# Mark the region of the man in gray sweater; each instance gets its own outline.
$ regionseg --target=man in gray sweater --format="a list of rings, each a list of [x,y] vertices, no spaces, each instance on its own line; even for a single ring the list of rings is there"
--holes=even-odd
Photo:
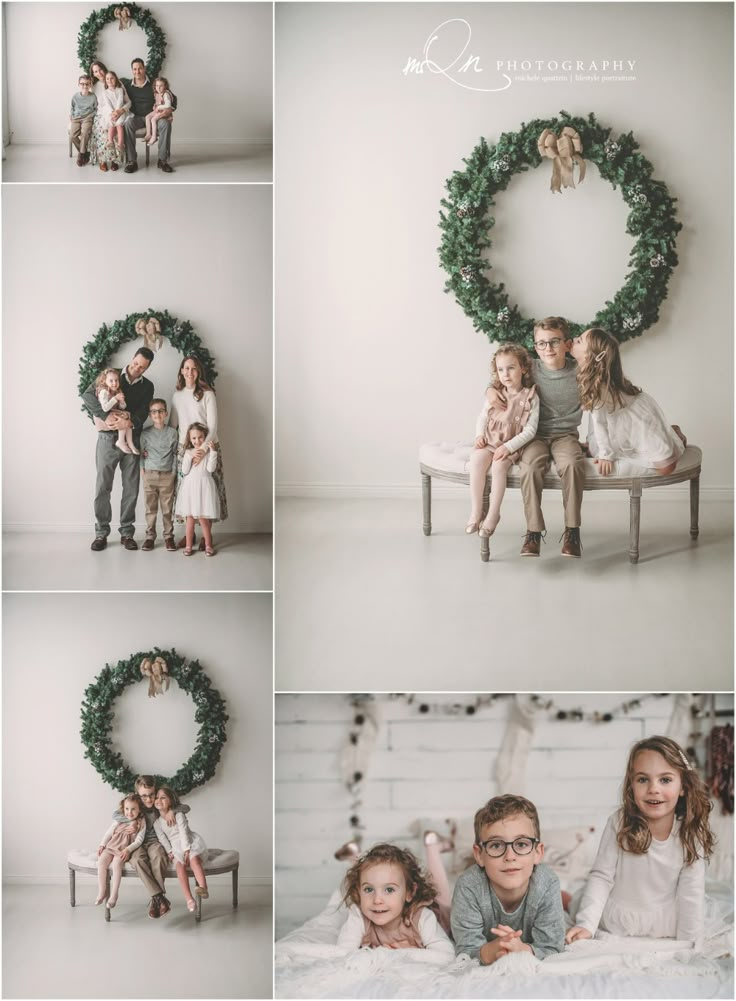
[[[512,952],[529,951],[540,960],[564,950],[565,923],[558,877],[542,863],[543,853],[537,810],[530,801],[520,796],[505,795],[493,798],[476,813],[474,821],[475,835],[473,854],[477,864],[464,872],[458,879],[452,899],[451,925],[456,951],[487,965]]]

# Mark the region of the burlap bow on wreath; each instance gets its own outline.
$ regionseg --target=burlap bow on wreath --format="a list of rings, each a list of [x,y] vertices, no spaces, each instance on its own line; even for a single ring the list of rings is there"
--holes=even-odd
[[[552,192],[560,192],[562,187],[575,187],[573,176],[574,163],[577,162],[579,169],[579,184],[585,177],[586,164],[581,155],[583,149],[581,140],[577,131],[571,127],[565,126],[561,131],[558,137],[551,129],[545,129],[540,136],[538,142],[538,150],[541,156],[553,159],[552,177],[550,187]]]
[[[149,698],[162,694],[169,688],[170,681],[168,667],[165,660],[158,655],[155,659],[144,658],[141,662],[140,667],[141,674],[149,678],[149,685],[148,694]]]
[[[159,322],[154,316],[148,319],[142,318],[135,322],[135,330],[138,335],[143,337],[144,345],[154,351],[158,350],[163,344],[163,337],[161,333],[161,327]]]
[[[118,23],[119,29],[120,31],[128,29],[132,21],[132,17],[130,9],[126,6],[115,7],[114,12],[114,16]]]

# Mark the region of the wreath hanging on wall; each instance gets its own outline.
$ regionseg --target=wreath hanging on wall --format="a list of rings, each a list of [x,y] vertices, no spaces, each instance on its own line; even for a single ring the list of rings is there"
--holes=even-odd
[[[79,396],[84,393],[103,369],[108,366],[110,357],[125,343],[142,337],[145,345],[155,350],[161,346],[165,337],[183,356],[194,355],[199,359],[204,369],[207,382],[213,387],[217,376],[214,358],[195,333],[190,321],[180,321],[165,311],[148,310],[144,313],[134,313],[114,322],[109,328],[105,323],[99,329],[96,336],[85,345],[79,365]],[[83,405],[82,410],[89,413]]]
[[[587,322],[568,321],[574,337],[593,325],[605,328],[621,342],[640,335],[658,320],[660,306],[666,297],[669,278],[678,261],[675,249],[676,235],[682,227],[675,215],[675,202],[664,183],[653,178],[653,166],[640,152],[632,133],[621,134],[616,140],[610,139],[611,129],[599,125],[592,113],[585,120],[561,111],[559,119],[533,120],[515,133],[503,133],[494,146],[481,139],[469,158],[464,160],[467,169],[455,172],[445,184],[450,197],[441,199],[440,225],[443,235],[439,252],[442,266],[449,275],[444,291],[452,293],[477,330],[486,334],[490,342],[512,341],[532,350],[534,320],[525,318],[509,298],[503,283],[493,284],[484,273],[492,267],[481,255],[492,244],[488,234],[495,221],[490,214],[495,195],[507,188],[513,175],[540,165],[539,141],[545,130],[558,134],[565,126],[575,130],[582,141],[585,158],[596,164],[601,177],[622,190],[623,199],[630,208],[625,231],[636,238],[629,260],[630,270],[621,289]]]
[[[229,717],[225,711],[225,701],[213,686],[197,660],[189,660],[170,650],[155,648],[151,651],[136,653],[127,660],[105,666],[93,683],[86,688],[81,711],[81,737],[86,756],[105,782],[121,793],[133,790],[137,773],[132,771],[112,745],[113,703],[126,687],[149,677],[149,695],[158,694],[156,677],[175,680],[180,688],[190,695],[196,706],[195,721],[200,725],[195,748],[189,759],[170,777],[154,774],[156,784],[168,784],[183,796],[213,777],[226,739],[226,724]]]
[[[133,21],[146,33],[148,44],[146,67],[147,76],[152,80],[159,76],[166,54],[166,37],[150,10],[141,7],[134,3],[114,4],[93,12],[81,25],[78,35],[78,57],[81,69],[85,72],[89,72],[90,67],[97,57],[97,35],[107,24],[117,21],[120,30],[128,29]]]

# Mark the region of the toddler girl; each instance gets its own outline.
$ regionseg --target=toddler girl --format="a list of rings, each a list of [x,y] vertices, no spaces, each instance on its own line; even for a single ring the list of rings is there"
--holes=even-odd
[[[622,807],[609,818],[575,919],[577,924],[566,933],[567,943],[593,937],[598,927],[615,935],[686,939],[699,949],[703,939],[705,862],[713,852],[714,839],[707,822],[712,806],[704,785],[679,745],[665,736],[655,736],[637,742],[630,752],[624,782]]]
[[[446,934],[439,926],[435,912],[435,890],[429,878],[423,874],[414,855],[407,850],[388,844],[379,844],[358,858],[347,873],[344,882],[344,901],[349,911],[338,937],[338,946],[352,949],[386,947],[395,949],[408,948],[424,948],[444,953],[450,958],[454,957],[454,949]]]
[[[200,835],[190,830],[185,814],[181,810],[181,803],[175,791],[167,786],[160,786],[156,794],[155,805],[161,815],[154,823],[154,829],[170,860],[175,861],[177,874],[190,912],[195,911],[196,905],[191,893],[187,871],[188,865],[194,874],[196,883],[195,894],[205,899],[209,896],[203,863],[207,861],[208,853],[206,845]],[[163,816],[170,810],[174,813],[175,824],[169,827]]]
[[[118,809],[126,818],[123,822],[114,821],[102,837],[98,851],[98,895],[94,904],[101,904],[107,895],[107,875],[112,862],[112,874],[110,892],[106,905],[111,910],[116,904],[124,865],[131,855],[143,842],[146,831],[146,823],[143,814],[142,802],[137,794],[130,794],[121,801]]]
[[[116,408],[125,411],[127,406],[124,394],[120,390],[120,374],[118,369],[108,368],[99,375],[96,381],[96,393],[101,406],[106,413]],[[139,450],[133,445],[133,427],[118,430],[118,439],[115,446],[127,453],[140,454]]]
[[[108,127],[108,144],[113,145],[116,133],[118,150],[122,150],[124,142],[123,125],[131,116],[126,107],[129,103],[128,97],[119,79],[114,72],[108,71],[105,78],[105,89],[103,93],[101,105]],[[124,108],[123,114],[115,120],[112,119],[112,112]]]
[[[175,510],[176,516],[186,519],[186,530],[184,556],[192,556],[195,519],[199,519],[205,543],[205,555],[214,556],[215,552],[212,546],[211,521],[220,517],[218,490],[212,476],[217,466],[217,447],[211,442],[205,444],[209,429],[198,421],[188,427],[181,471],[182,479],[178,489]],[[196,456],[199,460],[196,465],[194,461]]]
[[[173,119],[173,97],[169,88],[168,79],[159,77],[155,79],[153,84],[154,98],[154,109],[146,117],[146,133],[145,140],[150,147],[157,142],[157,122],[163,118]]]
[[[571,352],[578,364],[577,376],[582,408],[590,412],[588,444],[600,474],[605,476],[612,472],[614,460],[628,460],[638,475],[644,467],[664,475],[673,472],[687,442],[680,430],[669,426],[663,413],[654,399],[633,385],[623,374],[618,343],[613,336],[599,328],[590,328],[573,341]],[[620,463],[618,472],[627,472]]]
[[[478,532],[484,537],[492,536],[500,519],[500,508],[506,488],[508,471],[513,463],[518,461],[520,450],[535,437],[539,420],[539,401],[533,382],[530,357],[523,347],[509,342],[499,346],[491,362],[492,385],[505,404],[505,410],[486,399],[476,424],[476,436],[469,462],[471,501],[471,511],[465,531],[468,535]],[[484,489],[489,465],[492,472],[489,508],[481,526]]]

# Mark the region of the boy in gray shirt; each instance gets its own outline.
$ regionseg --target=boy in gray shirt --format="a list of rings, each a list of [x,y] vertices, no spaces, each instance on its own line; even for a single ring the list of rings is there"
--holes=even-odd
[[[458,879],[453,896],[451,914],[451,926],[457,955],[464,953],[486,966],[511,952],[529,951],[540,960],[564,950],[565,923],[558,877],[542,863],[544,847],[541,842],[538,815],[531,801],[519,796],[506,795],[493,798],[475,814],[475,840],[473,855],[477,864],[464,872]]]
[[[72,96],[70,111],[70,138],[78,153],[76,164],[81,167],[89,161],[89,155],[87,148],[98,103],[97,98],[91,91],[91,78],[86,75],[80,75],[78,82],[80,91]]]
[[[175,553],[173,510],[177,471],[178,434],[176,430],[167,425],[167,405],[163,399],[156,398],[151,401],[148,412],[154,427],[145,427],[141,433],[140,445],[142,457],[140,462],[143,480],[146,523],[146,538],[142,547],[143,551],[152,551],[155,543],[157,510],[161,509],[165,549]]]

